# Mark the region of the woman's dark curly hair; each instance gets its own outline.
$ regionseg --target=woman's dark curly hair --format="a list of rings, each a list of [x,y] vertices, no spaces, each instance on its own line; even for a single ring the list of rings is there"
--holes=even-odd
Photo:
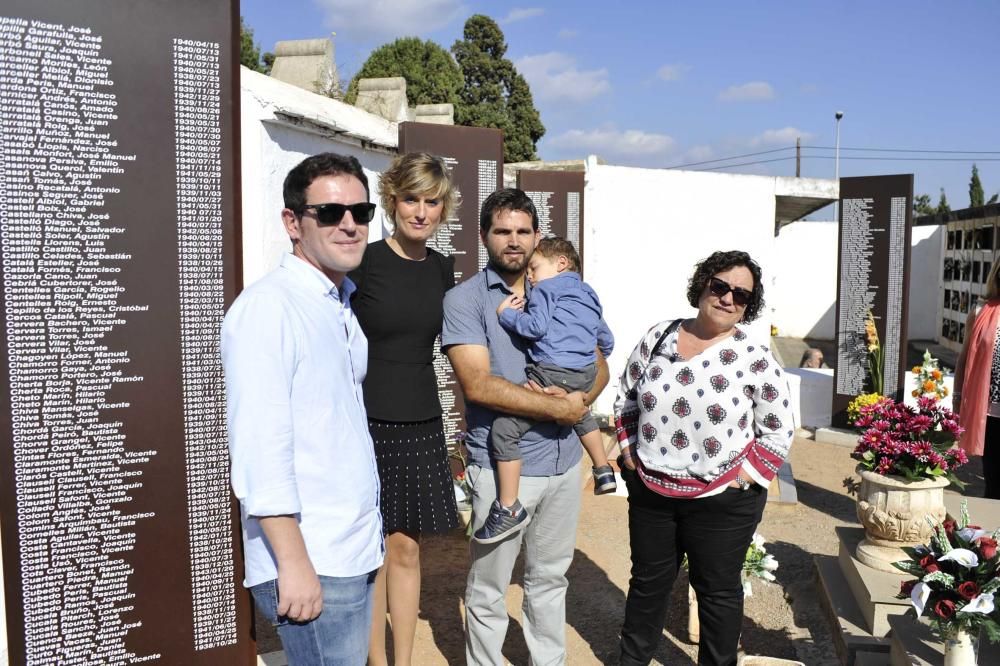
[[[758,317],[764,305],[761,267],[746,252],[733,250],[734,251],[717,251],[696,265],[694,274],[689,281],[687,294],[690,305],[697,308],[701,297],[710,279],[720,273],[736,266],[746,267],[752,274],[754,282],[751,299],[744,311],[741,323],[749,323]]]

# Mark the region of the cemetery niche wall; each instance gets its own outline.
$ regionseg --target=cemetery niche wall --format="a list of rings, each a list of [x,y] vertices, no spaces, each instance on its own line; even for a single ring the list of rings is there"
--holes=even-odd
[[[9,656],[13,664],[252,664],[249,597],[242,587],[238,518],[229,487],[224,385],[218,350],[219,325],[238,287],[238,102],[238,3],[232,0],[132,1],[6,0],[0,10],[0,197],[4,332],[0,425],[7,439],[0,449],[0,501]]]
[[[858,395],[872,390],[869,374],[869,349],[865,326],[869,313],[873,317],[881,346],[884,395],[900,400],[907,375],[906,357],[908,302],[908,276],[910,269],[913,175],[840,178],[838,282],[836,321],[837,362],[832,403],[832,425],[847,428],[846,408],[849,402]]]

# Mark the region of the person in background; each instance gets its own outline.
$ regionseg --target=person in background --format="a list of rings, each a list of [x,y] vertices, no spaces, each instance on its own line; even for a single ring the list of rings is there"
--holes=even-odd
[[[368,371],[364,383],[364,396],[381,484],[381,507],[387,548],[385,564],[377,576],[368,662],[375,666],[386,666],[386,611],[390,616],[395,665],[407,666],[411,663],[421,587],[420,535],[447,532],[457,526],[458,518],[454,487],[449,466],[434,364],[434,345],[442,327],[444,293],[454,285],[454,261],[427,246],[440,224],[455,212],[457,195],[444,160],[426,153],[410,153],[396,157],[379,179],[382,207],[393,224],[391,236],[369,245],[359,267],[349,275],[357,286],[351,304],[369,341]]]
[[[822,351],[817,348],[809,348],[805,350],[800,361],[800,368],[818,369],[824,367],[824,359]]]
[[[985,488],[984,498],[1000,499],[1000,351],[998,331],[1000,324],[1000,262],[994,262],[987,279],[985,299],[970,310],[965,326],[966,336],[956,365],[953,398],[953,410],[960,415],[960,424],[965,430],[959,441],[960,447],[969,455],[981,455]]]
[[[278,268],[245,289],[231,306],[222,325],[221,350],[225,375],[232,488],[240,503],[245,557],[245,580],[262,615],[275,625],[290,666],[363,665],[367,652],[375,575],[382,563],[384,550],[379,505],[379,483],[360,385],[365,376],[368,344],[349,303],[355,286],[346,274],[358,266],[364,253],[375,206],[369,202],[368,181],[358,160],[325,152],[305,159],[289,172],[284,182],[282,221],[292,243],[292,253],[284,255]]]
[[[510,295],[496,308],[500,323],[507,330],[531,342],[529,352],[532,362],[526,369],[527,377],[541,386],[558,386],[568,391],[589,391],[596,376],[596,348],[606,359],[613,350],[613,336],[603,318],[601,304],[594,290],[580,278],[580,256],[571,243],[561,238],[553,237],[540,240],[528,264],[528,277],[532,286],[532,300],[526,303],[522,297]],[[527,515],[517,498],[521,468],[520,439],[534,424],[533,420],[503,414],[494,421],[490,438],[491,453],[496,464],[499,489],[498,497],[484,525],[472,536],[479,543],[492,543],[503,539],[526,527]],[[615,474],[608,461],[603,438],[592,414],[588,412],[574,427],[591,459],[595,494],[614,492],[616,488]]]
[[[694,318],[661,321],[648,330],[631,353],[619,385],[615,411],[617,433],[621,449],[619,464],[627,487],[632,568],[620,641],[620,665],[649,664],[661,636],[668,598],[684,555],[688,558],[690,582],[697,594],[701,630],[698,663],[710,666],[735,666],[743,614],[743,589],[740,576],[746,552],[763,512],[769,485],[787,455],[794,434],[787,383],[769,348],[750,338],[740,325],[753,321],[762,310],[763,294],[761,269],[745,251],[716,252],[698,264],[688,284],[687,299],[698,312]]]

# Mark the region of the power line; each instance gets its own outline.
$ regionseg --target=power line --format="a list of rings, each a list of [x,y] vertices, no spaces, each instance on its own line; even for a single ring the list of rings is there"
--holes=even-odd
[[[784,147],[775,149],[721,158],[692,163],[688,163],[666,167],[664,169],[678,169],[691,166],[695,166],[732,160],[784,151],[794,149],[794,147]]]
[[[883,148],[861,148],[857,147],[853,148],[841,146],[840,151],[888,152],[913,153],[961,154],[996,154],[1000,155],[1000,151],[976,151],[954,150],[922,149],[905,149]],[[803,145],[802,148],[809,149],[834,150],[836,147]]]
[[[755,161],[735,164],[723,165],[701,169],[696,169],[693,171],[712,171],[722,169],[744,166],[791,160],[797,159],[793,156],[787,156],[789,157],[776,158],[772,159]]]
[[[971,161],[986,162],[1000,161],[1000,158],[973,158],[969,157],[965,158],[953,157],[904,157],[882,156],[847,156],[841,155],[839,160],[872,160],[895,161],[942,161],[965,162]],[[837,156],[814,155],[803,155],[802,159],[821,159],[832,160]]]

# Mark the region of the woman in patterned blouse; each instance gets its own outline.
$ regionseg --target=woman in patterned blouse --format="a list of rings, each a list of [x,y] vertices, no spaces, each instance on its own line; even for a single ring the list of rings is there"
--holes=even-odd
[[[745,251],[716,252],[698,264],[688,286],[688,302],[699,310],[693,319],[666,320],[651,327],[632,352],[620,383],[615,409],[617,434],[622,453],[619,463],[629,492],[629,520],[632,569],[620,642],[621,664],[649,664],[661,634],[669,595],[684,554],[688,556],[690,581],[698,596],[700,625],[699,664],[735,665],[743,613],[743,593],[740,578],[744,557],[765,505],[768,486],[786,457],[794,434],[786,379],[768,348],[751,339],[738,324],[753,321],[763,309],[763,290],[760,267]]]

